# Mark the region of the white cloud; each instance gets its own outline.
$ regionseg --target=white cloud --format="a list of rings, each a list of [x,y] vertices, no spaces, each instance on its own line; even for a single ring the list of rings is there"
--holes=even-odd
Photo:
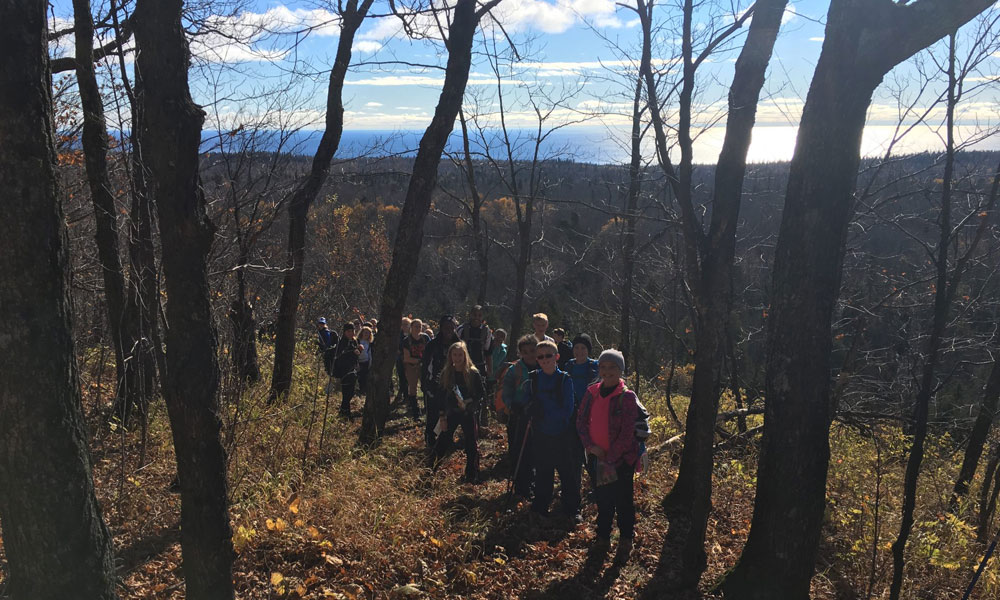
[[[368,40],[362,40],[354,43],[353,49],[362,53],[374,53],[381,49],[384,46],[379,42]]]
[[[336,13],[322,9],[292,9],[280,4],[262,13],[244,12],[234,16],[222,15],[211,15],[203,21],[191,40],[191,51],[193,55],[209,61],[229,63],[280,60],[288,54],[289,50],[280,46],[279,36],[306,32],[323,37],[337,37],[340,31],[339,17]]]
[[[368,107],[382,107],[383,105],[382,103],[371,101],[373,102],[368,102],[363,106]]]
[[[809,41],[814,42],[824,42],[825,38],[826,37],[819,36],[821,37],[811,37],[810,36]]]
[[[373,77],[369,78],[345,81],[345,85],[368,86],[401,86],[420,85],[441,86],[445,78],[432,76],[416,75],[387,75],[389,76]]]

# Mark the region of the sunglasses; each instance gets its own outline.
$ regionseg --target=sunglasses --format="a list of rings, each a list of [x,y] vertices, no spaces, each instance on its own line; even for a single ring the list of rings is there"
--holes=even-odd
[[[555,357],[555,354],[550,353],[548,354],[542,354],[536,355],[536,360],[544,360]]]

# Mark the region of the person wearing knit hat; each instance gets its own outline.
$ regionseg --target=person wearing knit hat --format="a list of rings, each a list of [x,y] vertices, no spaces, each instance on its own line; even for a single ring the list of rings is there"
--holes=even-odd
[[[620,351],[610,349],[603,351],[598,360],[600,380],[590,385],[585,394],[577,415],[577,432],[590,460],[598,512],[594,552],[602,557],[608,550],[613,522],[616,516],[620,533],[616,562],[622,564],[627,561],[633,545],[635,518],[633,477],[636,464],[640,458],[640,443],[635,434],[635,425],[640,415],[639,402],[634,392],[628,389],[621,377],[625,359]]]
[[[585,333],[581,333],[576,336],[572,341],[574,348],[578,344],[582,344],[586,346],[587,354],[593,351],[593,345],[591,337]]]
[[[601,353],[598,359],[598,365],[606,361],[614,363],[623,374],[625,370],[625,362],[623,354],[619,350],[613,349],[607,349]]]

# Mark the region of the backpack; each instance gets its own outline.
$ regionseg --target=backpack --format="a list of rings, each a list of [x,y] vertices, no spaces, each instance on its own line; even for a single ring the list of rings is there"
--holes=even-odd
[[[502,364],[496,376],[497,386],[494,396],[494,408],[498,414],[508,415],[510,411],[503,399],[503,382],[508,371],[512,367],[516,364],[520,366],[520,361],[514,362],[506,362]],[[515,374],[518,384],[520,384],[520,380],[523,373],[523,368],[519,367],[521,370],[515,369]]]

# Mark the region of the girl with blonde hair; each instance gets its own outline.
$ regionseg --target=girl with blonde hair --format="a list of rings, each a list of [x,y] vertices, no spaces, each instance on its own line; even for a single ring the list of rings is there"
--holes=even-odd
[[[450,450],[454,442],[454,435],[458,426],[462,426],[465,443],[466,460],[465,479],[467,483],[479,483],[478,422],[476,418],[478,409],[484,398],[484,386],[481,374],[472,362],[466,345],[462,340],[452,344],[448,350],[446,364],[442,372],[438,392],[438,405],[444,408],[438,423],[439,434],[434,450],[437,463]]]

